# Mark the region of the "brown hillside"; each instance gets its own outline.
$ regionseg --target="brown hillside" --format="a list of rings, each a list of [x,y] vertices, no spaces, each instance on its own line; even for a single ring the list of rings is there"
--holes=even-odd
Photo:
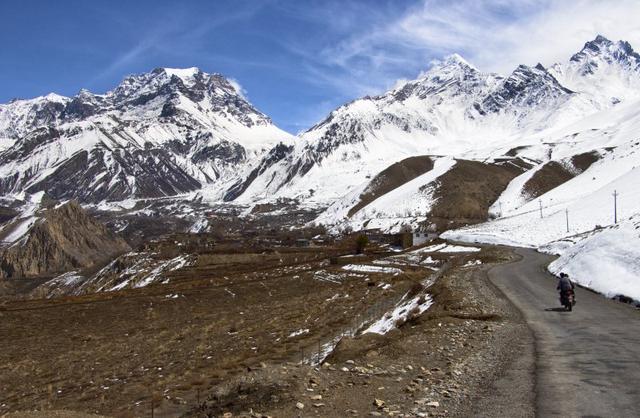
[[[433,168],[433,160],[428,156],[418,156],[405,159],[390,166],[381,172],[372,179],[364,193],[360,195],[360,201],[348,211],[348,216],[350,217],[376,199],[402,185],[429,171]]]
[[[508,185],[511,180],[523,172],[522,164],[515,164],[511,162],[495,163],[485,163],[477,161],[457,160],[456,165],[446,173],[438,178],[438,183],[435,194],[436,202],[430,213],[430,222],[435,223],[439,231],[466,224],[482,222],[488,220],[488,209],[498,198]]]
[[[563,163],[552,161],[544,165],[543,168],[536,172],[533,176],[524,186],[524,191],[531,199],[536,198],[572,179],[572,178],[588,169],[592,164],[600,159],[600,154],[594,151],[586,153],[579,154],[562,161]]]
[[[104,262],[113,256],[129,250],[129,246],[124,240],[108,231],[103,225],[92,218],[75,202],[70,202],[58,208],[51,208],[45,211],[41,219],[31,228],[25,241],[8,248],[0,255],[0,278],[25,278],[53,274],[75,269],[89,268]]]

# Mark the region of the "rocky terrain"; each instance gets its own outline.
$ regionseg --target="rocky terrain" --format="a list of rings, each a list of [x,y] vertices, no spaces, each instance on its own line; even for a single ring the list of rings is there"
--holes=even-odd
[[[41,214],[34,221],[27,234],[12,245],[0,251],[0,279],[18,279],[48,276],[74,270],[90,269],[105,263],[113,257],[130,249],[127,243],[121,238],[109,231],[100,223],[91,218],[78,203],[72,201],[56,207],[43,208]]]
[[[368,334],[340,342],[331,356],[319,368],[295,364],[265,364],[263,368],[248,372],[229,382],[191,411],[187,416],[236,416],[249,417],[280,416],[390,416],[402,417],[429,416],[534,416],[530,375],[533,371],[532,336],[518,313],[486,279],[485,268],[467,267],[459,260],[459,264],[443,275],[430,289],[435,302],[426,314],[383,336]],[[524,386],[501,386],[504,371],[517,364],[522,368],[510,383]],[[509,257],[508,253],[487,253],[472,258],[496,261],[503,257]]]
[[[371,253],[360,259],[349,257],[337,264],[329,264],[326,250],[290,250],[277,256],[280,261],[269,266],[268,257],[246,254],[242,260],[244,272],[223,258],[202,258],[195,266],[171,273],[170,284],[82,296],[6,303],[0,312],[3,336],[0,411],[41,410],[69,410],[113,416],[140,416],[154,411],[155,416],[296,416],[301,415],[336,416],[389,415],[400,416],[465,414],[479,397],[494,396],[486,382],[498,379],[502,364],[513,360],[527,336],[518,316],[487,282],[482,271],[492,263],[506,260],[510,255],[492,250],[446,253],[446,245],[435,245],[422,251],[391,254]],[[413,297],[429,309],[399,308]],[[447,259],[450,264],[436,276],[430,274]],[[391,330],[381,335],[366,330],[389,326]],[[513,335],[522,335],[515,345]],[[39,333],[29,332],[38,324]]]

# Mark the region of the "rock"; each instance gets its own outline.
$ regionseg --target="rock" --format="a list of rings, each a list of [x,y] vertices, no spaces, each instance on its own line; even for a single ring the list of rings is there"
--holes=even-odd
[[[311,396],[310,399],[313,400],[322,400],[322,395],[313,395],[315,396]]]
[[[313,407],[318,408],[325,406],[325,404],[323,403],[315,403],[314,402]]]
[[[300,410],[304,409],[305,405],[303,403],[299,402],[296,403],[296,408]]]
[[[345,361],[345,364],[353,365],[356,363],[352,360],[349,360]]]
[[[342,366],[341,371],[345,372],[349,372],[350,371],[347,367],[343,367]]]
[[[226,412],[223,414],[223,418],[229,418],[233,417],[233,414],[230,412]]]
[[[385,403],[383,400],[375,398],[373,403],[377,408],[382,409],[384,407]]]
[[[382,416],[382,413],[381,413],[377,411],[373,411],[368,415],[373,416]]]
[[[371,350],[366,353],[365,357],[370,358],[374,357],[378,357],[379,356],[379,352],[375,350]]]
[[[436,408],[440,406],[439,402],[435,401],[429,401],[431,402],[427,402],[426,405],[427,406]]]
[[[6,278],[20,279],[34,277],[42,275],[94,267],[118,254],[130,251],[129,245],[119,236],[111,232],[100,222],[92,216],[75,201],[71,201],[59,207],[47,209],[25,236],[21,245],[14,245],[0,252],[0,280]]]

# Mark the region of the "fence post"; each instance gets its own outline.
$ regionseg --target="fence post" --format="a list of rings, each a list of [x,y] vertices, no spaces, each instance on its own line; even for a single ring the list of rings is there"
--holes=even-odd
[[[617,224],[617,196],[620,194],[616,191],[618,190],[614,190],[613,196],[614,198],[614,224]]]
[[[539,204],[540,216],[541,220],[543,218],[543,214],[542,209],[543,209],[542,202],[543,201],[539,200]]]

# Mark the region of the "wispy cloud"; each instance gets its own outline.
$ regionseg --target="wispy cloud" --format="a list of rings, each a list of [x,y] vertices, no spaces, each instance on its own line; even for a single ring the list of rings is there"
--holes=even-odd
[[[640,2],[633,0],[618,0],[614,1],[596,0],[463,0],[454,1],[426,0],[398,18],[366,32],[356,34],[323,51],[323,56],[342,67],[366,67],[378,71],[401,73],[407,67],[417,70],[424,68],[431,58],[458,52],[483,70],[489,71],[508,72],[519,64],[551,63],[566,59],[586,42],[600,33],[612,39],[625,39],[640,46],[640,24],[637,17],[640,13]]]
[[[246,100],[248,99],[247,94],[247,92],[237,80],[233,78],[229,78],[227,79],[231,85],[235,90],[242,98]]]
[[[246,7],[238,7],[232,12],[220,14],[214,17],[207,17],[202,21],[195,24],[189,20],[189,13],[174,10],[171,15],[158,16],[156,20],[158,24],[145,33],[137,37],[130,48],[125,50],[119,55],[114,57],[113,61],[102,70],[91,78],[86,84],[90,86],[115,74],[120,74],[124,69],[154,53],[165,54],[181,54],[198,48],[201,42],[215,30],[225,25],[252,18],[265,4],[253,4]],[[128,21],[112,17],[116,22],[127,23]]]

